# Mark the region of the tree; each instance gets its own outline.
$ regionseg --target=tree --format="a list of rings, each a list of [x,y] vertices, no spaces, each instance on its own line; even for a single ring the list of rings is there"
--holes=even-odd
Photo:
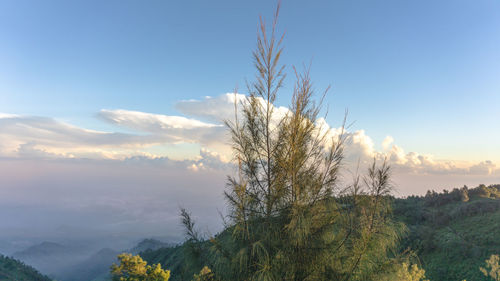
[[[419,268],[417,264],[413,264],[411,265],[405,262],[400,265],[400,266],[395,275],[393,279],[389,279],[391,280],[400,281],[430,281],[426,279],[425,278],[425,270]]]
[[[124,253],[117,256],[120,261],[120,265],[113,264],[111,268],[111,272],[113,277],[113,281],[168,281],[170,276],[170,271],[162,269],[160,264],[152,265],[154,266],[147,265],[147,262],[143,260],[139,255],[133,256],[127,253]]]
[[[201,270],[199,274],[195,274],[193,278],[193,281],[215,281],[215,278],[213,272],[206,266],[204,266]]]
[[[285,77],[284,67],[279,62],[282,52],[282,36],[278,37],[276,31],[278,9],[269,34],[262,20],[256,50],[253,55],[257,72],[255,82],[248,84],[249,96],[239,104],[235,104],[235,120],[225,122],[230,132],[235,159],[238,166],[238,176],[228,178],[228,189],[225,193],[229,210],[229,241],[213,237],[212,259],[203,262],[211,267],[219,280],[374,280],[385,274],[396,270],[396,263],[390,257],[403,230],[402,226],[391,219],[388,196],[391,190],[390,168],[385,161],[379,168],[374,160],[365,177],[356,176],[352,185],[342,185],[339,179],[343,160],[343,151],[346,138],[343,126],[337,134],[327,129],[322,119],[318,118],[321,108],[321,100],[316,104],[308,69],[301,74],[295,70],[296,81],[289,110],[285,112],[276,110],[274,104]],[[188,230],[193,226],[183,212],[183,220]]]
[[[481,267],[480,268],[481,272],[486,276],[491,278],[496,281],[500,281],[500,267],[499,263],[500,259],[498,255],[491,255],[489,259],[485,261],[487,263],[486,264],[485,268]]]

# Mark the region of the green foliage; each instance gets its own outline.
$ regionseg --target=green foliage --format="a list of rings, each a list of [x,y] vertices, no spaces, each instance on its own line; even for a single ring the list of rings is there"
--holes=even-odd
[[[485,261],[486,264],[485,268],[481,267],[480,268],[481,272],[486,276],[491,278],[496,281],[500,281],[500,269],[499,260],[500,260],[498,255],[491,255],[489,259]]]
[[[22,262],[12,258],[6,257],[0,254],[0,280],[5,280],[34,281],[50,281],[51,279],[41,274],[36,270],[30,266],[26,265]]]
[[[474,190],[470,193],[478,197],[489,198],[493,198],[497,199],[500,198],[500,185],[495,185],[487,186],[483,184],[481,184]]]
[[[416,252],[426,272],[426,276],[431,280],[453,281],[466,279],[471,280],[485,280],[483,275],[478,269],[489,256],[500,252],[500,207],[500,200],[490,197],[484,197],[480,190],[484,190],[484,186],[468,189],[469,200],[465,202],[459,197],[454,197],[453,192],[442,193],[430,192],[424,197],[409,197],[405,199],[394,199],[394,212],[397,218],[406,224],[409,230],[409,234],[402,242],[401,249],[409,248]],[[488,190],[498,190],[498,186],[487,186]]]
[[[397,273],[397,280],[402,281],[420,281],[420,280],[424,281],[428,281],[425,277],[425,270],[419,268],[416,264],[412,264],[411,266],[405,263],[404,262],[401,266],[401,271],[400,269]]]
[[[111,273],[113,277],[113,281],[168,281],[170,277],[170,271],[162,269],[160,264],[156,264],[152,266],[147,265],[147,262],[143,260],[139,255],[132,256],[132,254],[124,253],[117,256],[120,261],[120,265],[113,264],[111,268]]]
[[[206,266],[204,266],[201,270],[199,274],[195,274],[193,280],[194,281],[215,281],[215,277],[212,271]]]
[[[425,276],[425,270],[419,268],[417,264],[411,264],[404,262],[398,266],[395,272],[386,277],[388,279],[384,279],[382,280],[391,281],[428,281]]]

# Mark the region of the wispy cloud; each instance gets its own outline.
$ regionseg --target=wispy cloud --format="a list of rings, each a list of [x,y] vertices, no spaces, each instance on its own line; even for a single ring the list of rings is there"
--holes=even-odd
[[[200,100],[179,101],[175,108],[188,117],[157,114],[119,109],[115,110],[103,109],[97,114],[102,121],[125,128],[134,133],[103,132],[82,128],[46,117],[23,116],[0,114],[0,135],[1,139],[0,152],[3,157],[38,158],[59,158],[132,159],[154,160],[169,159],[169,154],[151,152],[151,147],[166,147],[178,144],[189,143],[199,145],[201,149],[197,159],[183,159],[191,161],[187,167],[193,171],[212,167],[220,169],[222,163],[227,163],[231,158],[227,132],[222,120],[234,120],[234,105],[244,103],[245,95],[228,93],[217,97],[206,97]],[[348,166],[370,163],[374,158],[380,160],[387,159],[398,172],[415,174],[482,175],[486,176],[498,174],[499,170],[492,161],[486,160],[480,163],[452,160],[437,160],[432,155],[416,152],[407,152],[397,144],[392,136],[387,136],[381,144],[382,150],[378,151],[372,138],[366,134],[364,130],[346,132],[346,158]],[[321,117],[317,122],[317,126],[326,132],[333,138],[341,132],[340,128],[331,128]],[[274,107],[277,116],[282,116],[288,112],[287,107]]]
[[[7,116],[5,117],[0,117],[0,137],[2,140],[0,148],[0,154],[5,157],[30,157],[41,156],[40,152],[47,156],[71,157],[109,157],[112,155],[122,153],[126,150],[136,149],[145,146],[163,142],[164,140],[152,135],[138,135],[109,132],[96,131],[82,128],[46,117],[28,116]]]
[[[171,116],[134,111],[122,110],[101,110],[99,116],[103,119],[108,122],[140,131],[148,132],[157,134],[159,133],[170,134],[172,130],[191,130],[209,128],[219,127],[222,125],[207,123],[194,119],[178,116]]]

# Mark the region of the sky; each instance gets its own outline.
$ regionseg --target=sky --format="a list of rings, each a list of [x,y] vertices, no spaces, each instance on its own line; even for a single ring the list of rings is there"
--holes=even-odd
[[[216,231],[219,210],[225,208],[222,197],[226,175],[234,172],[223,119],[231,117],[234,98],[240,99],[248,92],[245,86],[255,75],[251,54],[256,44],[259,16],[270,22],[277,5],[273,1],[47,1],[0,0],[0,175],[1,230],[14,238],[31,226],[39,236],[55,235],[50,229],[72,229],[77,225],[103,235],[118,232],[128,237],[179,233],[177,210],[180,205],[189,206],[207,230]],[[492,0],[460,1],[283,1],[277,30],[285,33],[282,62],[286,64],[288,76],[275,106],[286,110],[293,90],[293,66],[311,65],[311,76],[318,94],[331,85],[325,100],[329,112],[324,121],[334,130],[340,126],[345,110],[349,110],[349,139],[346,166],[383,155],[391,161],[397,196],[424,194],[426,190],[500,183],[500,2]]]

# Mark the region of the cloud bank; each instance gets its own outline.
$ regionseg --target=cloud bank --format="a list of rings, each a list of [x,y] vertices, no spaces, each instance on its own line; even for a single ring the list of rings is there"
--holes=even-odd
[[[244,95],[228,93],[217,97],[206,97],[201,100],[190,100],[177,102],[176,109],[187,117],[165,115],[118,109],[119,110],[102,109],[97,116],[104,122],[124,128],[133,133],[103,132],[82,128],[47,117],[24,116],[0,114],[0,157],[29,158],[79,158],[124,160],[132,158],[141,159],[154,159],[169,158],[168,152],[161,152],[163,147],[170,147],[181,144],[196,144],[199,148],[199,160],[214,153],[216,160],[207,162],[204,167],[220,168],[231,159],[231,152],[228,144],[229,140],[223,121],[234,119],[234,102],[240,103],[245,101]],[[387,159],[397,171],[416,174],[481,175],[487,176],[500,174],[500,170],[493,162],[487,159],[479,163],[470,163],[465,161],[437,160],[431,155],[414,152],[407,152],[396,144],[393,136],[387,136],[381,144],[382,150],[377,151],[374,141],[362,130],[347,132],[346,157],[348,164],[369,162],[373,159]],[[339,128],[331,128],[321,117],[316,124],[333,137],[341,132]],[[281,116],[288,112],[287,107],[275,107],[276,115]],[[198,164],[189,163],[192,170],[197,170]],[[195,161],[192,157],[188,159],[179,159]]]

